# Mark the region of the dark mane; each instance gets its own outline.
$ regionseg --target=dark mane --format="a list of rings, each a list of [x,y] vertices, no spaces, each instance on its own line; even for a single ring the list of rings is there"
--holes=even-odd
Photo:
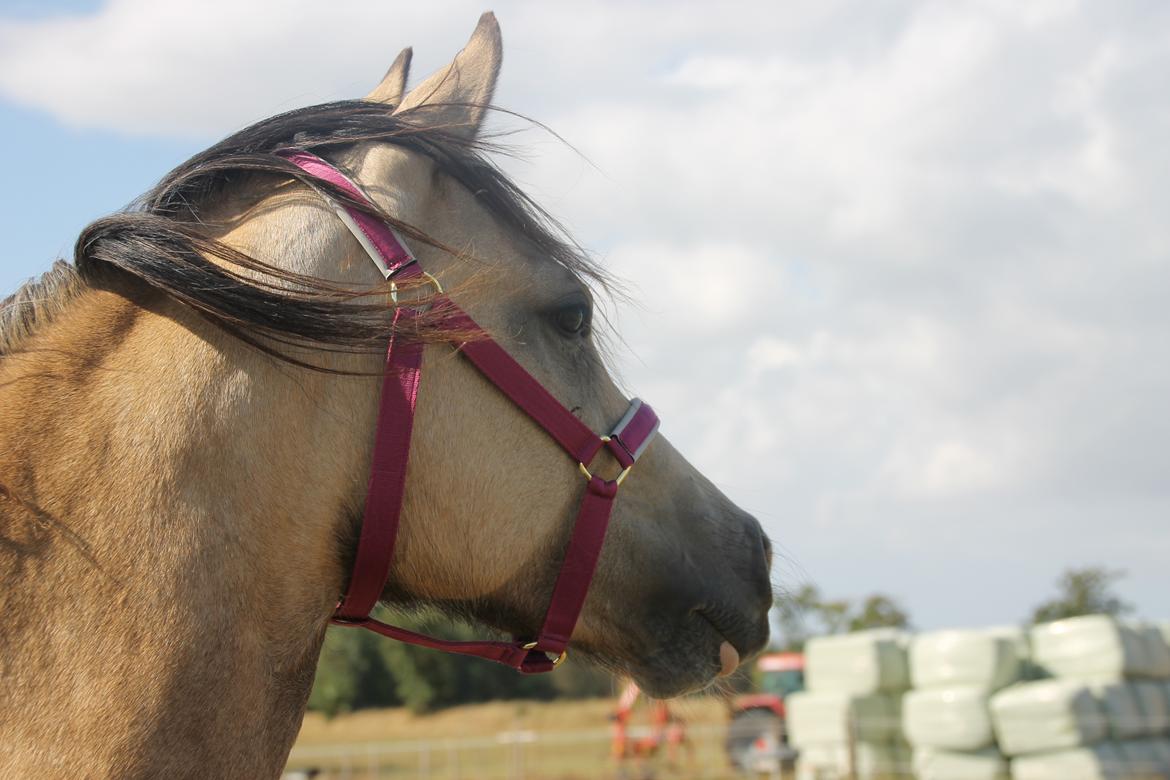
[[[266,352],[305,366],[279,349],[279,344],[345,351],[381,350],[388,335],[384,288],[356,290],[290,272],[232,249],[209,235],[201,221],[234,188],[244,185],[262,195],[291,180],[307,181],[305,173],[276,153],[292,146],[312,151],[340,165],[344,153],[363,143],[390,143],[429,157],[438,171],[465,186],[504,226],[524,237],[543,255],[587,281],[605,283],[605,275],[567,235],[560,225],[510,181],[486,154],[498,150],[490,141],[468,141],[436,121],[438,106],[424,106],[394,115],[386,105],[361,101],[341,101],[290,111],[257,123],[226,138],[173,170],[129,209],[94,222],[81,233],[75,248],[75,268],[60,262],[45,277],[20,289],[6,304],[0,319],[0,355],[30,333],[37,323],[65,306],[85,282],[112,268],[132,276],[186,304],[218,326]],[[454,253],[414,227],[383,213],[372,211],[408,237]],[[427,339],[449,339],[441,321],[421,316],[415,337]],[[340,191],[315,180],[312,185],[339,201],[370,211]]]

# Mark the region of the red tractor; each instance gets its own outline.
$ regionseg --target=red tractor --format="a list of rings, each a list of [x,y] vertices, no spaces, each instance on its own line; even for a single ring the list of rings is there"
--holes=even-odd
[[[785,699],[791,694],[804,689],[804,659],[801,653],[773,653],[760,656],[756,663],[757,692],[739,696],[732,702],[732,712],[726,743],[727,754],[732,765],[744,773],[772,772],[791,768],[797,753],[787,742]]]

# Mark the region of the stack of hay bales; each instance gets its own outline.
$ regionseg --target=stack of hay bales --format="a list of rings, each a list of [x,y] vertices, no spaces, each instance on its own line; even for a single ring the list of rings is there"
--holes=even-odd
[[[1165,739],[1170,722],[1164,677],[1170,670],[1170,651],[1159,631],[1123,625],[1106,616],[1092,615],[1038,625],[1030,631],[1032,662],[1037,670],[1054,678],[1012,685],[993,696],[990,703],[993,726],[1001,752],[1011,757],[1011,776],[1017,780],[1093,780],[1097,778],[1170,778],[1170,743]]]
[[[913,750],[913,765],[918,780],[1005,780],[1009,777],[1007,761],[996,747],[989,706],[990,697],[997,691],[1019,680],[1023,666],[1021,648],[1025,646],[1022,630],[954,630],[926,633],[915,637],[910,646],[909,663],[913,688],[903,699],[903,731]]]
[[[1155,648],[1153,652],[1156,657],[1161,655],[1158,648],[1163,647],[1170,651],[1170,621],[1165,621],[1152,626],[1147,626],[1147,630],[1146,637],[1149,644]],[[1170,706],[1170,673],[1162,679],[1163,688],[1167,701]],[[1156,630],[1161,636],[1163,641],[1159,644],[1149,629]],[[1167,732],[1170,733],[1170,727]]]
[[[819,780],[893,778],[908,773],[908,752],[901,734],[901,697],[908,685],[905,633],[884,629],[811,639],[805,647],[805,690],[786,699],[788,742],[799,751],[796,770],[797,780]]]

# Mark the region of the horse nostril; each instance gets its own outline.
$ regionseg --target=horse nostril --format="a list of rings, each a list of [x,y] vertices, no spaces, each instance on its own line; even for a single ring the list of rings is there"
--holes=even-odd
[[[773,556],[773,548],[770,539],[766,533],[761,532],[761,536],[765,559],[768,570],[771,571]]]

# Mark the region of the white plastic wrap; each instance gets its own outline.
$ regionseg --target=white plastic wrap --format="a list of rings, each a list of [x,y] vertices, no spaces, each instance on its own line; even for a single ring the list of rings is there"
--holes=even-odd
[[[1160,621],[1152,624],[1161,634],[1166,643],[1170,646],[1170,621]]]
[[[1011,775],[1014,780],[1132,780],[1128,775],[1125,758],[1112,742],[1102,742],[1095,745],[1017,757],[1011,761]]]
[[[954,751],[974,751],[993,745],[994,737],[988,704],[989,693],[981,687],[963,686],[947,688],[918,689],[908,692],[903,699],[903,732],[912,746]]]
[[[1145,720],[1138,704],[1138,698],[1133,686],[1123,680],[1108,680],[1104,681],[1087,681],[1090,689],[1099,702],[1101,709],[1108,721],[1109,736],[1115,740],[1122,740],[1141,737],[1147,734]]]
[[[1165,681],[1157,681],[1157,684],[1160,684],[1165,694],[1167,702],[1168,709],[1170,709],[1170,679]]]
[[[785,701],[789,742],[797,747],[842,743],[848,743],[853,728],[856,739],[874,742],[886,741],[899,737],[901,732],[900,697],[883,694],[859,695],[847,693],[802,691],[789,696]]]
[[[1166,765],[1170,767],[1170,737],[1150,738],[1148,741],[1153,747],[1156,753],[1161,756]]]
[[[915,748],[913,754],[913,767],[916,780],[1006,780],[1010,777],[1007,759],[995,749],[991,748],[973,752],[956,752],[925,748]]]
[[[801,749],[796,764],[796,780],[845,780],[854,776],[859,780],[886,780],[890,778],[905,777],[910,770],[910,758],[903,745],[892,742],[857,742],[853,754],[855,774],[850,776],[850,752],[846,744],[809,745]]]
[[[1164,754],[1154,742],[1154,740],[1133,740],[1115,743],[1125,763],[1128,777],[1139,778],[1143,780],[1158,778],[1166,778],[1169,767],[1166,762]]]
[[[1026,658],[1030,657],[1030,646],[1028,632],[1016,625],[1003,625],[982,629],[982,630],[991,635],[1007,639],[1015,644],[1017,649],[1017,653],[1020,658]]]
[[[812,638],[805,647],[805,682],[808,689],[814,691],[833,691],[866,694],[882,692],[893,693],[905,690],[909,683],[904,633],[886,629]]]
[[[1108,733],[1108,723],[1094,695],[1085,684],[1069,680],[1051,679],[1018,684],[1004,689],[990,697],[990,707],[993,727],[1000,750],[1007,756],[1065,749],[1093,743],[1105,738]]]
[[[1167,687],[1163,680],[1136,680],[1130,684],[1136,696],[1142,719],[1142,735],[1147,736],[1158,736],[1170,732],[1170,702],[1167,698]]]
[[[912,684],[916,688],[963,686],[980,686],[988,690],[997,690],[1019,679],[1021,663],[1018,639],[1009,638],[997,630],[948,630],[920,634],[912,640],[909,653],[909,662]]]
[[[1032,659],[1029,631],[1014,625],[1006,625],[983,629],[992,635],[1007,639],[1015,645],[1018,658],[1020,659],[1019,678],[1022,681],[1036,678],[1035,666]]]
[[[1144,744],[1151,753],[1155,756],[1157,760],[1165,769],[1166,774],[1170,777],[1170,738],[1162,737],[1156,738],[1149,738],[1133,741]]]
[[[1033,663],[1049,674],[1059,677],[1082,678],[1118,677],[1145,673],[1149,666],[1145,642],[1137,632],[1104,615],[1088,615],[1034,626],[1030,635]]]
[[[1147,623],[1135,625],[1134,629],[1145,643],[1147,662],[1146,676],[1161,679],[1170,678],[1170,645],[1159,626]]]

